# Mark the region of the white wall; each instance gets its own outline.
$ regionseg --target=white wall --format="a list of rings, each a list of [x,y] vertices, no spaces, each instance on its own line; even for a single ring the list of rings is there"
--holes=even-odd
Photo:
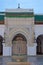
[[[5,25],[0,25],[0,35],[2,35],[4,37]]]
[[[37,38],[38,35],[43,34],[43,25],[35,25],[34,29],[35,31],[35,37]]]
[[[34,29],[35,33],[35,34],[36,39],[38,35],[43,34],[43,25],[35,25]],[[11,48],[9,47],[5,47],[3,44],[3,56],[11,56]],[[36,45],[32,46],[34,47],[28,47],[27,52],[28,55],[36,55]],[[5,25],[0,25],[0,36],[1,34],[4,38]]]

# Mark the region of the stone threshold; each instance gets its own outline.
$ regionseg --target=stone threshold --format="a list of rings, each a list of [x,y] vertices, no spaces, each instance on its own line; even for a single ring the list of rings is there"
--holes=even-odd
[[[7,62],[7,65],[31,65],[31,63],[29,62]]]

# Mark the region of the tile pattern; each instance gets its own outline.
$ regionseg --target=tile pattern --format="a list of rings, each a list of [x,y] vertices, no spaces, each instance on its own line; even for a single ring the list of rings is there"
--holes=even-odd
[[[25,58],[24,62],[25,61],[31,62],[31,65],[43,65],[43,56],[39,56],[35,57],[29,57]],[[15,62],[15,60],[10,57],[0,57],[0,65],[8,65],[5,63],[9,62],[13,62],[11,61]]]

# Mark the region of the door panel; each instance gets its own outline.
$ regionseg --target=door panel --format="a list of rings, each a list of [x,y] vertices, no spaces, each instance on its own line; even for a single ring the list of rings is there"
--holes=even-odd
[[[21,55],[22,54],[27,54],[27,50],[26,43],[25,41],[15,41],[17,42],[13,43],[13,55],[17,54]]]

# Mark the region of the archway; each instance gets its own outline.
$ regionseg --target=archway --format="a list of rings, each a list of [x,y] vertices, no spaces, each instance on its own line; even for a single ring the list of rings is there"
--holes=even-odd
[[[2,41],[3,43],[3,38],[0,34],[0,55],[4,54],[3,53],[3,48]]]
[[[36,40],[37,44],[37,54],[39,55],[43,55],[43,34],[41,35],[39,35]]]
[[[24,35],[20,33],[18,34],[16,34],[12,40],[12,54],[15,55],[26,55],[27,53],[27,41]]]

